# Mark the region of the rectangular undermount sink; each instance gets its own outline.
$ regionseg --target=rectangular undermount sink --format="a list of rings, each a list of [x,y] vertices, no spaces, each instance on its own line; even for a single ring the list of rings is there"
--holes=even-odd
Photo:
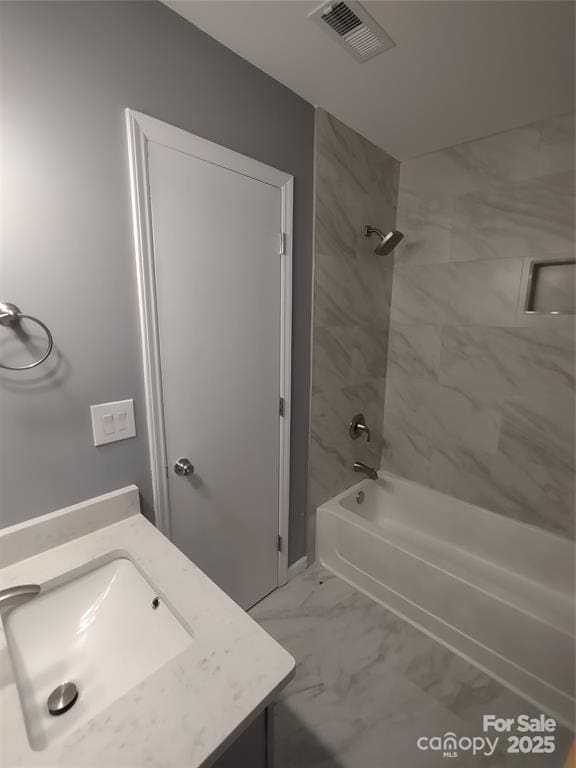
[[[119,557],[44,593],[2,617],[31,748],[40,750],[57,741],[100,712],[190,646],[193,638],[163,601],[158,599],[153,588],[128,558]],[[57,717],[48,712],[48,698],[55,687],[66,682],[73,682],[79,691],[77,701],[69,710]]]

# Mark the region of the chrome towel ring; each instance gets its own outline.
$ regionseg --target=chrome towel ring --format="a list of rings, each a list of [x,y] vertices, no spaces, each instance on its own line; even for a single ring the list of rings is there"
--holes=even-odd
[[[48,342],[48,346],[46,352],[37,360],[29,364],[21,366],[12,366],[4,364],[0,362],[0,368],[17,371],[31,369],[40,365],[48,358],[52,351],[53,347],[53,339],[52,334],[46,324],[34,316],[23,314],[17,306],[11,303],[0,302],[0,325],[8,327],[12,327],[18,325],[22,319],[27,319],[33,321],[43,329],[46,334]]]

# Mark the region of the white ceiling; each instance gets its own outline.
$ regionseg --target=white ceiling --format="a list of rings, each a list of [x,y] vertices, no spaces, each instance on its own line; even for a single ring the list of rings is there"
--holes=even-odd
[[[415,0],[366,2],[362,3],[395,41],[396,47],[365,63],[358,63],[306,16],[321,3],[298,0],[165,0],[166,4],[219,41],[314,104],[323,107],[400,160],[573,110],[574,80],[574,6],[570,1],[540,0]]]

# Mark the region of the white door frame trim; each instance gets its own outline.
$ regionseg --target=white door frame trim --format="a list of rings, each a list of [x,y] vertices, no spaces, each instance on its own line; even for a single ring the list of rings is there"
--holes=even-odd
[[[171,534],[167,457],[165,435],[156,294],[153,238],[149,193],[148,142],[169,147],[279,188],[282,194],[282,214],[283,252],[278,255],[281,260],[280,396],[284,401],[284,416],[280,417],[279,486],[279,533],[282,545],[278,553],[278,585],[286,583],[288,570],[289,494],[291,398],[293,190],[293,176],[134,110],[125,109],[127,135],[134,243],[137,276],[141,341],[144,375],[147,426],[152,482],[155,525],[170,538]]]

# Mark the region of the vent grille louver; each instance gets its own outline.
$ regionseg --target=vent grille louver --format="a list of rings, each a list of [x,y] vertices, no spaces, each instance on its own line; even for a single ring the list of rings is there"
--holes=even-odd
[[[366,61],[383,52],[395,46],[394,42],[387,34],[359,3],[352,0],[325,3],[309,15],[319,25],[358,61]]]
[[[334,29],[341,37],[362,24],[361,20],[355,14],[344,2],[339,2],[334,5],[330,5],[322,12],[322,19]]]

